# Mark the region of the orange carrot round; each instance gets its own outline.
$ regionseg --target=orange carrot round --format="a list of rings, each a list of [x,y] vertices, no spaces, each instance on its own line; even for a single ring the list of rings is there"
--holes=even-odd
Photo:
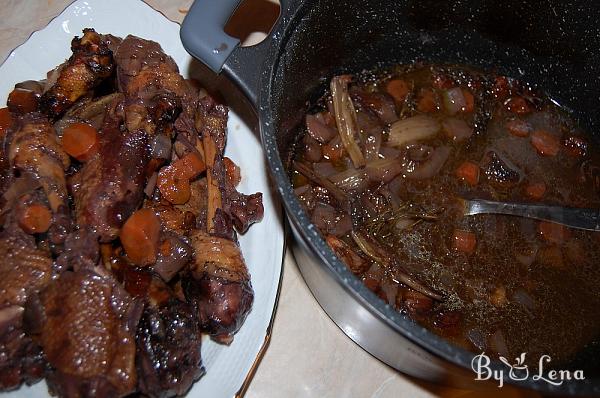
[[[160,220],[152,210],[147,208],[143,208],[133,213],[128,219],[123,226],[120,233],[120,239],[128,258],[134,263],[141,266],[149,265],[156,262],[160,231]]]
[[[191,189],[189,179],[189,177],[183,173],[177,168],[172,165],[169,166],[166,166],[161,169],[158,175],[157,185],[161,194],[164,199],[173,204],[184,204],[191,198]]]
[[[181,158],[174,162],[173,167],[177,169],[182,177],[189,179],[194,179],[204,171],[207,169],[204,162],[199,155],[193,152],[189,152]]]
[[[452,242],[455,249],[461,252],[469,254],[474,252],[476,246],[477,240],[475,234],[471,232],[457,229],[455,229],[453,235]]]
[[[75,122],[66,127],[63,132],[62,141],[63,149],[71,156],[79,161],[84,162],[90,159],[98,152],[99,148],[98,132],[95,128],[85,123]]]
[[[525,191],[526,196],[530,198],[530,199],[539,200],[543,197],[546,191],[546,186],[544,182],[534,182],[536,183],[531,183],[526,186]]]
[[[324,157],[334,163],[338,161],[343,157],[345,150],[343,146],[339,140],[337,143],[335,139],[330,142],[331,143],[325,144],[322,148],[322,152]]]
[[[571,231],[563,225],[555,223],[544,221],[539,222],[539,232],[543,239],[550,243],[559,244],[563,243],[571,238]]]
[[[39,204],[31,204],[25,208],[18,219],[18,224],[25,232],[31,234],[47,232],[51,224],[52,215],[50,211],[46,206]]]
[[[238,185],[241,180],[241,174],[240,169],[228,156],[223,158],[226,173],[226,177],[229,183],[234,187]]]
[[[463,96],[465,100],[465,105],[462,111],[465,112],[469,113],[474,111],[474,97],[472,93],[468,90],[466,89],[462,89]]]
[[[473,186],[477,185],[479,180],[480,170],[478,165],[474,163],[469,161],[465,161],[458,167],[455,173],[458,178]]]
[[[387,93],[391,95],[394,99],[397,104],[402,104],[405,100],[409,92],[409,87],[406,81],[399,79],[395,79],[389,81],[386,85],[386,89]]]
[[[432,90],[428,89],[423,89],[420,94],[417,105],[417,109],[421,112],[429,113],[434,112],[438,110],[438,106],[436,96]]]

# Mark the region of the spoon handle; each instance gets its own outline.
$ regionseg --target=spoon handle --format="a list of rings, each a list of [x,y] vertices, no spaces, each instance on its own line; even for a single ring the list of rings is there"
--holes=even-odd
[[[594,231],[600,231],[600,209],[573,208],[558,206],[553,206],[533,204],[509,203],[484,200],[465,200],[464,215],[489,214],[503,214],[523,217],[554,222],[573,228]]]

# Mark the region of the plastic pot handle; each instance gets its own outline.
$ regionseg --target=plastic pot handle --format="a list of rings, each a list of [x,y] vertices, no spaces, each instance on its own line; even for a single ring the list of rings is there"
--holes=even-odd
[[[269,36],[259,44],[247,47],[241,47],[239,40],[228,35],[224,31],[224,27],[242,0],[195,0],[181,26],[180,35],[184,48],[193,56],[205,64],[216,73],[224,72],[237,84],[255,107],[257,106],[260,77],[265,70],[263,66],[273,37]],[[280,0],[281,9],[279,18],[272,30],[277,30],[278,24],[282,22],[282,15],[291,15],[301,5],[303,1]]]
[[[181,26],[180,33],[180,37],[185,48],[192,56],[200,60],[216,73],[220,73],[224,63],[239,44],[239,40],[224,33],[224,27],[228,20],[239,5],[242,0],[196,0],[190,8]]]

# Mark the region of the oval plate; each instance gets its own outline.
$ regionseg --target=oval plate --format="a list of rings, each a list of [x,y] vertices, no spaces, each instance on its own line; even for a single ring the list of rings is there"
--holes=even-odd
[[[231,397],[242,394],[268,344],[273,316],[278,296],[284,248],[284,232],[282,224],[282,210],[270,187],[267,169],[259,140],[234,112],[230,110],[228,125],[228,141],[226,153],[242,169],[242,179],[238,189],[244,193],[263,192],[264,214],[263,221],[251,227],[247,234],[239,236],[241,248],[250,272],[255,295],[253,309],[230,346],[219,345],[208,339],[203,340],[202,359],[207,372],[189,391],[187,397]],[[8,94],[18,81],[44,79],[46,73],[71,55],[70,42],[75,35],[81,36],[82,28],[93,27],[98,33],[109,33],[122,37],[131,34],[158,42],[166,53],[173,57],[185,78],[189,76],[192,59],[180,43],[179,24],[171,21],[142,1],[134,0],[78,0],[73,3],[41,30],[34,32],[26,42],[11,52],[0,68],[0,102],[5,103]],[[3,396],[7,398],[28,397],[49,397],[44,381],[30,387],[25,386]]]

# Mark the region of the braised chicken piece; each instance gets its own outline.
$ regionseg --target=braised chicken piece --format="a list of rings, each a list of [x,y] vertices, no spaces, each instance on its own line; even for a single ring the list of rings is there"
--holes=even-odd
[[[92,29],[84,29],[82,38],[75,37],[71,44],[73,54],[57,73],[56,81],[42,96],[40,100],[40,109],[51,118],[57,118],[79,99],[111,75],[113,71],[113,55],[107,44],[100,35]]]
[[[98,154],[84,165],[82,169],[74,176],[71,183],[75,205],[76,222],[81,226],[93,228],[100,238],[100,242],[108,242],[117,238],[120,228],[124,222],[141,203],[146,177],[145,168],[149,159],[148,137],[143,131],[123,132],[120,128],[121,119],[117,113],[118,103],[115,103],[108,113],[102,129]]]
[[[65,271],[58,280],[51,284],[37,296],[30,298],[25,315],[27,328],[34,340],[39,343],[51,368],[46,377],[50,392],[64,397],[123,397],[135,391],[137,383],[137,375],[135,365],[135,332],[140,316],[141,306],[119,284],[114,277],[101,268],[93,269],[86,268],[75,272]]]
[[[193,278],[187,278],[183,280],[184,289],[187,299],[192,302],[198,313],[202,329],[211,335],[216,341],[228,344],[232,341],[234,335],[242,325],[251,308],[254,296],[250,280],[250,276],[238,244],[228,239],[214,236],[198,231],[190,237],[195,253],[194,263],[190,266],[190,271]]]
[[[201,340],[200,326],[196,313],[191,305],[184,301],[158,276],[151,269],[134,266],[123,254],[121,248],[117,247],[104,250],[105,263],[131,296],[143,302],[144,308],[136,333],[136,364],[138,375],[138,390],[147,397],[171,397],[185,394],[195,380],[204,374],[200,356]]]
[[[100,255],[98,237],[96,233],[89,228],[83,227],[69,234],[65,242],[63,251],[56,260],[55,267],[58,272],[62,272],[68,270],[72,270],[76,271],[80,269],[87,268],[91,269],[98,265]]]
[[[199,314],[202,329],[208,333],[217,341],[228,344],[245,319],[252,306],[253,296],[249,273],[238,245],[232,221],[233,217],[226,210],[232,193],[237,191],[227,184],[223,153],[225,145],[226,110],[207,96],[201,100],[198,110],[202,135],[203,151],[205,156],[207,171],[207,233],[198,231],[190,235],[191,244],[194,250],[194,261],[190,268],[191,278],[183,278],[183,285],[186,298],[193,303]],[[259,198],[260,215],[262,216],[262,203]]]
[[[158,278],[152,277],[146,296],[146,305],[137,330],[137,356],[136,361],[139,378],[138,388],[141,393],[149,397],[163,398],[184,395],[195,381],[199,379],[205,372],[201,362],[201,334],[198,319],[191,305],[176,298],[171,289]]]
[[[48,253],[36,248],[34,238],[20,231],[14,226],[9,230],[3,231],[0,235],[0,257],[4,260],[0,261],[0,390],[10,390],[18,387],[24,382],[31,384],[42,378],[44,374],[45,364],[41,350],[23,330],[23,315],[25,304],[29,296],[38,292],[51,282],[52,270],[52,261]]]
[[[196,217],[193,211],[181,209],[184,206],[173,206],[167,203],[167,204],[152,202],[147,202],[144,206],[152,209],[159,218],[162,226],[165,230],[173,232],[181,236],[188,235],[191,230],[195,228],[196,224]],[[203,207],[199,206],[193,210],[197,212]]]
[[[157,128],[163,130],[166,124],[175,121],[182,107],[182,100],[190,94],[189,87],[179,72],[177,65],[171,57],[165,54],[158,43],[129,35],[125,38],[119,46],[115,56],[117,67],[117,80],[118,86],[128,99],[125,108],[127,129],[131,130],[142,129],[149,134],[154,134]]]
[[[262,219],[264,211],[262,203],[262,193],[247,195],[238,192],[235,187],[227,177],[227,167],[225,163],[224,152],[226,141],[227,108],[219,104],[210,96],[204,96],[199,102],[196,117],[196,125],[201,134],[203,143],[203,150],[207,167],[208,200],[207,207],[207,217],[208,231],[217,235],[233,239],[232,228],[228,227],[232,224],[238,232],[243,233],[248,229],[250,225]]]
[[[55,245],[61,245],[71,229],[72,223],[70,217],[65,171],[70,166],[70,160],[60,144],[50,123],[41,113],[29,113],[19,118],[16,126],[13,131],[9,132],[6,138],[6,151],[10,166],[16,173],[30,173],[37,177],[46,197],[47,202],[52,213],[52,221],[48,231],[50,242]]]

